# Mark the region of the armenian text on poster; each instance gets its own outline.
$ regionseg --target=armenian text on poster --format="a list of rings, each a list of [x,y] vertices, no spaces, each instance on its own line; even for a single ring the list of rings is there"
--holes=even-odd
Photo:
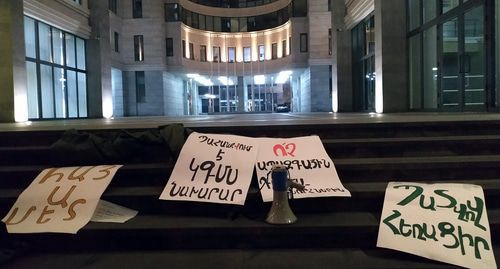
[[[257,138],[259,145],[259,150],[255,167],[262,197],[265,202],[272,201],[272,188],[271,171],[274,165],[283,165],[288,169],[291,179],[305,186],[304,190],[293,189],[293,194],[294,198],[326,197],[327,196],[350,196],[350,192],[343,186],[337,173],[333,162],[326,152],[320,139],[318,136],[305,136],[307,137],[287,138]]]
[[[43,170],[21,194],[7,215],[3,220],[9,233],[39,233],[43,232],[74,233],[88,223],[94,212],[102,194],[121,165],[102,165],[94,166],[51,168]]]
[[[254,164],[257,153],[257,144],[254,139],[247,137],[232,135],[208,134],[193,132],[188,138],[182,149],[173,171],[160,197],[163,200],[171,200],[192,201],[243,205],[245,201],[252,177]]]
[[[379,230],[377,246],[380,247],[393,249],[456,265],[472,268],[497,268],[492,248],[490,231],[483,191],[480,186],[468,184],[429,184],[402,182],[390,182],[387,186]]]

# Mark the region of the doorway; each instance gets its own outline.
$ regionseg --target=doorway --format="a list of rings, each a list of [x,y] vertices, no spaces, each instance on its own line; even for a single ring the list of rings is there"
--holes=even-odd
[[[438,63],[439,102],[442,111],[452,111],[456,112],[469,111],[486,111],[486,68],[485,57],[486,53],[484,27],[485,26],[484,5],[480,5],[475,7],[449,19],[439,25],[438,50],[439,50]]]

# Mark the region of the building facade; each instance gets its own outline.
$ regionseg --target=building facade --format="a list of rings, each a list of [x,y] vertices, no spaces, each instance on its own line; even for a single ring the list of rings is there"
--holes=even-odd
[[[498,93],[500,54],[498,18],[500,14],[500,4],[495,0],[444,0],[436,1],[414,0],[219,0],[215,1],[197,0],[30,0],[16,1],[0,0],[0,19],[5,27],[1,29],[0,76],[4,81],[0,95],[0,119],[4,122],[46,119],[146,116],[172,116],[235,113],[294,112],[321,112],[496,111],[500,97]]]

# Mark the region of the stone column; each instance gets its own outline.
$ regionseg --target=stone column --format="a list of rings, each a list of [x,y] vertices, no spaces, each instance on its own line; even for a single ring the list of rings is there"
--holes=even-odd
[[[90,15],[90,19],[92,30],[91,37],[87,42],[87,59],[88,91],[88,101],[89,107],[88,116],[93,118],[108,117],[112,115],[113,108],[111,80],[111,61],[110,57],[111,53],[110,36],[110,23],[108,7],[108,1],[96,0],[89,0]]]
[[[332,105],[333,111],[344,112],[348,112],[353,110],[352,81],[352,60],[351,35],[350,31],[346,29],[344,19],[346,12],[345,0],[332,0],[331,6],[332,12],[332,85]]]
[[[407,68],[406,29],[406,1],[396,0],[375,0],[375,68],[376,74],[375,103],[377,112],[400,112],[408,110]]]
[[[28,116],[27,101],[26,71],[25,64],[24,18],[23,13],[23,1],[0,0],[0,94],[0,122],[26,121]]]
[[[246,95],[245,89],[244,78],[243,76],[238,76],[237,81],[236,92],[238,97],[238,101],[237,112],[245,112],[246,98],[247,100]]]

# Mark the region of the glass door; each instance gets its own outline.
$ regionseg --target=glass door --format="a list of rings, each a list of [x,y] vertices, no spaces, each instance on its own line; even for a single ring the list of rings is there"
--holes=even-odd
[[[450,19],[440,25],[440,36],[439,40],[440,50],[439,64],[440,102],[442,111],[485,111],[485,56],[484,33],[484,7],[481,5],[470,10],[456,17]]]

